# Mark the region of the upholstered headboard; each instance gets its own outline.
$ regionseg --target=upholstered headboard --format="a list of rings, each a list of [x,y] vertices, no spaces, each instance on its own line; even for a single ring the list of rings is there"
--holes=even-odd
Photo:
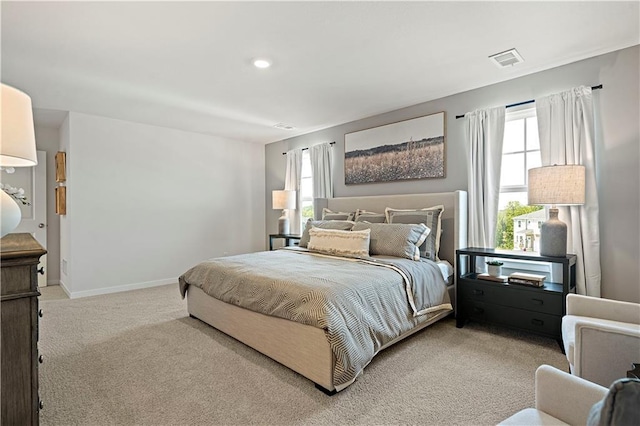
[[[442,222],[442,232],[440,246],[439,257],[450,262],[455,267],[455,250],[467,246],[467,193],[463,191],[454,191],[454,192],[375,196],[324,198],[314,200],[314,211],[317,219],[321,218],[323,208],[327,208],[333,211],[348,212],[354,212],[357,208],[379,213],[384,213],[386,207],[398,209],[418,209],[440,205],[444,206]]]

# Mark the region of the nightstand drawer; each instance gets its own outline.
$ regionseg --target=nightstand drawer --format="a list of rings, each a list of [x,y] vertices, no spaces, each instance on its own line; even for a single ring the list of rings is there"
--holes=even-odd
[[[483,302],[488,302],[499,305],[549,314],[557,314],[562,312],[562,308],[563,298],[561,293],[548,292],[541,289],[495,283],[485,283],[474,280],[462,280],[458,285],[458,290],[463,300],[470,300]]]
[[[515,328],[522,329],[541,334],[557,338],[560,336],[561,324],[561,317],[556,315],[551,315],[543,313],[524,310],[511,307],[498,305],[476,301],[464,301],[464,310],[470,319],[480,322],[486,322],[504,325]]]

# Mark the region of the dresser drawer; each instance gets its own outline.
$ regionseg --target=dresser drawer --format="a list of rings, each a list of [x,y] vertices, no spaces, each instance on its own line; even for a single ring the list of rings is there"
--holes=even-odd
[[[561,293],[548,292],[541,289],[495,283],[485,283],[474,280],[463,280],[458,285],[458,293],[463,301],[468,300],[483,302],[488,302],[494,304],[537,312],[558,315],[563,312],[563,298]]]
[[[464,300],[463,307],[466,316],[470,319],[480,322],[486,322],[503,325],[557,338],[561,337],[561,317],[557,315],[552,315],[505,306],[471,300]]]

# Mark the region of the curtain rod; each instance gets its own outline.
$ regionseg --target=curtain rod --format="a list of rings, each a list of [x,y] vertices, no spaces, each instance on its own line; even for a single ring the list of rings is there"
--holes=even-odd
[[[529,100],[525,101],[508,105],[505,106],[505,108],[509,108],[527,104],[536,102],[534,101],[536,100]],[[591,87],[592,90],[602,89],[603,85],[601,83],[600,85],[594,86]],[[456,118],[457,119],[463,118],[466,115],[462,114],[464,115],[457,115]]]
[[[334,145],[336,142],[334,141],[329,143],[330,145]],[[310,148],[306,147],[304,148],[301,149],[303,150],[307,150]],[[282,154],[282,155],[286,155],[286,152],[285,152],[283,153]]]

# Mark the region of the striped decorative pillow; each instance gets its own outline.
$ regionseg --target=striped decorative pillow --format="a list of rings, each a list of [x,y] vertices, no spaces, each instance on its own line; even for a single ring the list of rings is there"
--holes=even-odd
[[[386,255],[411,259],[414,260],[420,260],[420,255],[419,246],[425,241],[430,232],[429,228],[423,224],[390,224],[378,223],[356,222],[351,232],[367,229],[371,230],[370,239],[370,247],[369,251],[371,255]]]
[[[311,251],[338,256],[351,257],[369,257],[370,230],[369,229],[354,232],[349,231],[315,228],[309,230],[310,240],[307,247]]]

